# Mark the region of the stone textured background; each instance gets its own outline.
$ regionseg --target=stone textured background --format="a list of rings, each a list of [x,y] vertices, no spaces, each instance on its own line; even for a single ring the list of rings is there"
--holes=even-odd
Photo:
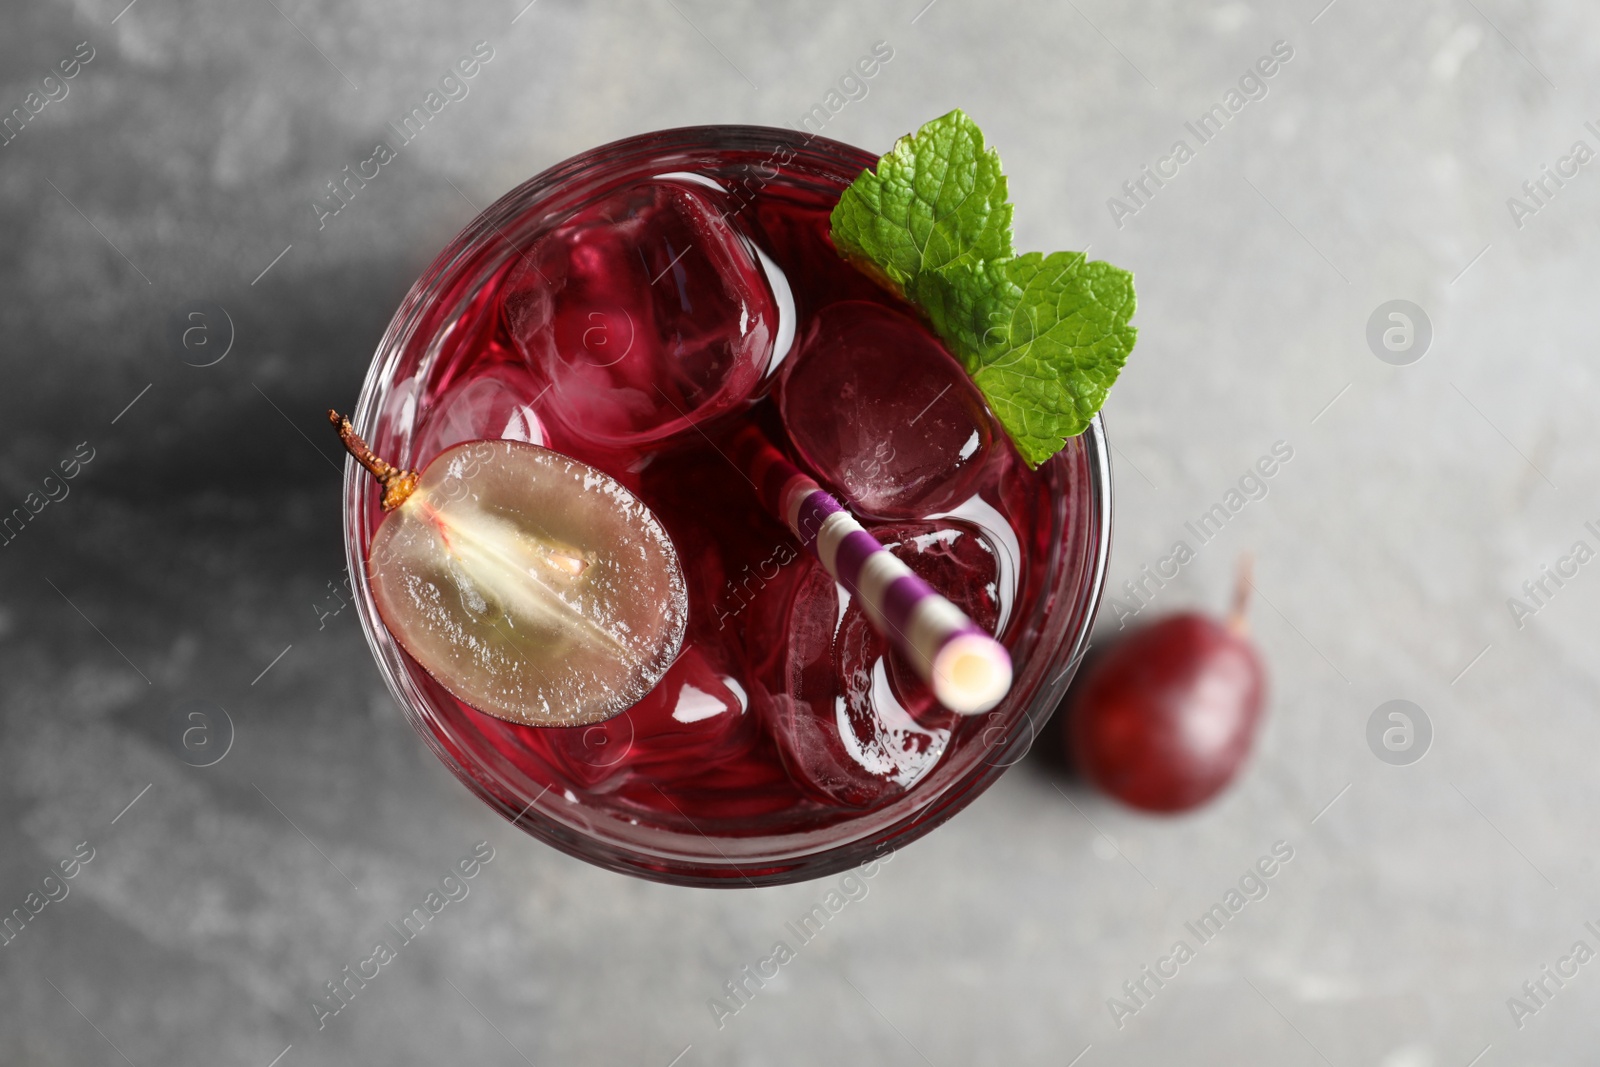
[[[95,459],[0,555],[0,911],[17,906],[84,839],[96,857],[0,956],[0,1064],[273,1064],[419,1063],[770,1064],[1244,1064],[1421,1067],[1587,1063],[1600,1039],[1600,963],[1587,964],[1518,1029],[1506,1002],[1600,920],[1595,827],[1600,564],[1588,564],[1519,629],[1505,601],[1588,533],[1600,471],[1593,435],[1597,188],[1591,164],[1518,228],[1505,201],[1581,140],[1600,148],[1600,14],[1581,0],[975,3],[971,0],[790,4],[657,0],[626,4],[260,0],[37,0],[8,7],[0,37],[0,112],[9,112],[85,39],[95,57],[0,153],[0,486],[9,509],[85,441]],[[825,132],[873,148],[959,104],[1004,152],[1023,248],[1083,248],[1138,273],[1141,343],[1106,413],[1119,460],[1114,593],[1281,439],[1293,461],[1156,599],[1155,609],[1223,604],[1238,551],[1258,553],[1257,632],[1274,672],[1270,718],[1248,775],[1216,805],[1181,820],[1138,818],[1076,790],[1037,752],[952,823],[900,856],[720,1032],[705,1003],[830,888],[826,881],[758,893],[678,890],[604,873],[522,838],[472,799],[425,750],[383,691],[350,611],[318,623],[316,606],[342,571],[336,473],[319,411],[349,402],[391,311],[439,246],[501,191],[574,152],[639,130],[703,122],[794,123],[879,39],[895,57]],[[309,999],[481,839],[497,850],[469,896],[320,1032]],[[480,39],[496,53],[470,90],[320,232],[310,201]],[[1279,839],[1296,850],[1265,900],[1252,904],[1120,1030],[1106,1004]],[[1295,54],[1254,103],[1119,229],[1105,203],[1280,38]],[[215,367],[186,366],[162,339],[168,315],[196,298],[225,306],[237,340]],[[1379,762],[1364,740],[1369,714],[1395,697],[1421,705],[1436,734],[1426,760],[1403,768]],[[1400,368],[1378,361],[1364,339],[1372,310],[1399,297],[1424,306],[1435,331],[1426,359]],[[237,730],[232,750],[209,769],[180,761],[168,717],[184,699],[225,706]]]

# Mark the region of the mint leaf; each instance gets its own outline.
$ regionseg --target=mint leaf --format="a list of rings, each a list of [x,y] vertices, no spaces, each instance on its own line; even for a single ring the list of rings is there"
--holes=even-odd
[[[997,152],[985,148],[981,130],[959,108],[900,139],[873,171],[864,171],[846,190],[830,217],[835,247],[848,258],[869,263],[902,291],[921,273],[956,264],[1011,256],[1011,207]]]
[[[1038,466],[1062,448],[1066,438],[1082,433],[1101,406],[1133,347],[1138,331],[1128,323],[1137,305],[1131,274],[1103,262],[1087,262],[1081,252],[1060,252],[1047,255],[1032,253],[1010,259],[955,265],[919,278],[909,292],[969,372],[1029,465]]]
[[[1137,330],[1128,323],[1137,305],[1130,273],[1074,252],[1013,254],[1010,234],[1012,210],[996,152],[986,148],[976,124],[958,109],[899,140],[874,171],[864,171],[845,191],[832,214],[832,237],[840,253],[918,306],[971,375],[1025,460],[1035,468],[1059,451],[1067,438],[1082,433],[1100,408],[1136,342]]]

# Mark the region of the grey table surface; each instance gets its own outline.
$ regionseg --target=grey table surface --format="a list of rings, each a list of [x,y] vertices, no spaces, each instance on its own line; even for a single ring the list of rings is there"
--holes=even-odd
[[[476,0],[464,4],[35,0],[7,7],[0,39],[0,113],[23,109],[0,149],[0,479],[7,509],[47,488],[59,495],[0,550],[0,912],[69,889],[0,948],[0,1061],[7,1065],[428,1063],[737,1064],[1313,1064],[1433,1067],[1590,1063],[1600,1042],[1600,876],[1595,859],[1598,578],[1593,434],[1596,235],[1600,12],[1579,0],[976,3],[971,0],[797,4]],[[1022,248],[1085,248],[1138,274],[1141,342],[1106,411],[1118,465],[1112,595],[1187,539],[1196,552],[1145,613],[1224,602],[1238,552],[1257,553],[1256,632],[1273,672],[1269,717],[1248,774],[1216,804],[1183,819],[1141,818],[1065,784],[1049,760],[1030,756],[955,821],[897,855],[794,961],[720,1028],[708,1004],[838,880],[757,892],[691,891],[608,874],[523,837],[471,797],[418,741],[383,688],[352,613],[317,618],[342,565],[334,456],[319,411],[351,399],[391,311],[438,248],[492,198],[578,150],[649,128],[716,122],[797,124],[878,41],[894,58],[826,122],[825,134],[873,149],[956,105],[974,114],[1006,158]],[[469,895],[322,1028],[312,1000],[479,840],[495,850]],[[419,139],[320,230],[312,202],[481,40],[494,57]],[[1173,977],[1136,1000],[1125,992],[1278,841],[1294,858]],[[225,307],[236,335],[225,360],[191,367],[164,340],[169,316],[198,299]],[[226,707],[236,730],[231,751],[207,769],[181,761],[168,724],[185,699]],[[1379,759],[1366,734],[1375,708],[1411,700],[1432,726],[1426,758],[1401,766]],[[1279,442],[1293,458],[1205,545],[1186,530]],[[1281,41],[1293,55],[1203,144],[1188,128]],[[1413,301],[1432,327],[1396,353],[1368,343],[1368,321],[1390,300]],[[1146,164],[1176,175],[1129,197]],[[44,882],[83,842],[71,881]],[[77,478],[44,482],[75,456]]]

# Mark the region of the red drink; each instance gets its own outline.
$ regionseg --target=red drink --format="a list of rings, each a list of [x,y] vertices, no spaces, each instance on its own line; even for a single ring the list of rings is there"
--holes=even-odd
[[[1028,470],[964,373],[909,307],[838,256],[829,239],[829,214],[844,187],[876,158],[841,144],[779,130],[730,127],[667,131],[592,150],[513,190],[457,238],[408,296],[384,340],[364,388],[356,421],[377,451],[415,469],[462,439],[510,437],[547,445],[608,473],[646,502],[672,537],[689,583],[689,624],[680,657],[650,693],[622,715],[591,727],[528,727],[465,707],[399,649],[376,616],[362,565],[381,512],[355,468],[347,476],[348,541],[364,624],[392,689],[441,758],[483,798],[537,837],[606,867],[682,884],[757,885],[820,876],[926,832],[968,802],[1023,752],[1064,691],[1089,629],[1103,580],[1109,523],[1107,464],[1099,423],[1036,471]],[[965,719],[945,711],[859,609],[764,509],[743,472],[730,461],[729,437],[750,422],[843,501],[883,543],[1010,649],[1017,675],[1010,695],[993,712]]]

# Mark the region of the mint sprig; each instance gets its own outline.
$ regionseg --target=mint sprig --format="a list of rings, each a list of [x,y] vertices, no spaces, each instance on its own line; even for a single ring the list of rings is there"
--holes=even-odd
[[[831,215],[832,232],[836,247],[848,257],[867,260],[903,291],[918,275],[954,264],[1011,257],[1012,208],[997,152],[985,148],[981,130],[958,109],[923,126],[916,134],[901,137],[873,171],[865,171],[848,187]]]
[[[973,378],[1025,461],[1036,468],[1088,427],[1134,346],[1137,330],[1128,324],[1137,304],[1130,273],[1075,252],[1013,254],[1011,238],[1011,209],[997,154],[984,146],[981,130],[958,109],[899,140],[874,171],[863,172],[844,193],[830,220],[837,250],[915,303]]]

